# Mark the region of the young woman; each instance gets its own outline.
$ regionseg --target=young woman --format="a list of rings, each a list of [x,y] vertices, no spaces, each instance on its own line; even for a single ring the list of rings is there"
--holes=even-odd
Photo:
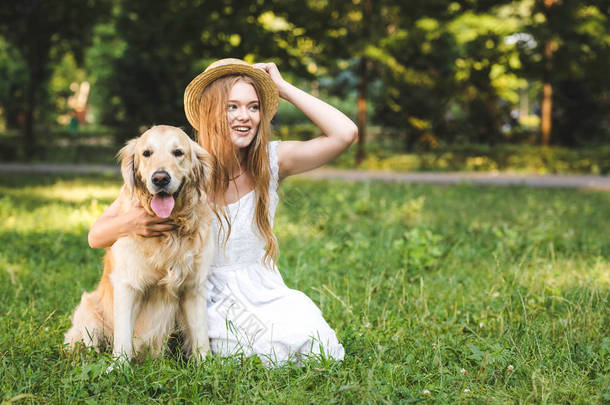
[[[285,82],[274,63],[249,64],[238,59],[223,59],[212,64],[188,85],[185,92],[185,111],[187,118],[198,134],[198,141],[213,157],[214,174],[211,187],[211,199],[218,218],[215,224],[218,235],[217,253],[208,284],[208,315],[210,344],[213,352],[228,355],[239,353],[247,355],[257,354],[266,364],[277,364],[309,354],[320,354],[340,360],[344,358],[344,350],[318,308],[305,294],[287,287],[275,265],[278,254],[278,245],[272,230],[274,215],[278,200],[277,188],[283,178],[316,168],[332,160],[349,147],[358,134],[355,124],[337,109]],[[146,237],[155,237],[172,229],[172,225],[138,207],[120,216],[116,204],[112,204],[96,222],[89,233],[89,245],[95,248],[109,247],[120,237],[133,233]],[[323,132],[323,136],[307,141],[269,142],[271,120],[277,109],[279,97],[289,101],[306,114]]]

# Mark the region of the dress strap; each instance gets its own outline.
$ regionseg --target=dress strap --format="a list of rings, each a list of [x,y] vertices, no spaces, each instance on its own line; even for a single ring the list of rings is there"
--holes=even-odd
[[[271,174],[270,184],[273,190],[277,190],[279,183],[279,164],[277,152],[277,146],[279,143],[279,141],[273,141],[268,144],[268,150],[269,162]]]

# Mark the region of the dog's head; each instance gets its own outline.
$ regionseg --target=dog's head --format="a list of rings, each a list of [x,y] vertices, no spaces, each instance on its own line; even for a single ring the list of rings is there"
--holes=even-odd
[[[198,201],[202,195],[207,194],[211,171],[211,157],[203,148],[189,138],[181,129],[171,126],[159,125],[149,129],[139,137],[129,141],[119,153],[122,175],[127,189],[134,194],[146,209],[151,210],[158,216],[162,218],[167,218],[174,212],[180,210],[185,202],[194,202],[193,197]]]

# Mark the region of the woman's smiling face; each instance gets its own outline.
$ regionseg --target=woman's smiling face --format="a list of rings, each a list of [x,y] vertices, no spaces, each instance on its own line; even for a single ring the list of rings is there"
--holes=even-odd
[[[227,117],[230,129],[230,134],[233,144],[239,149],[243,149],[249,146],[257,133],[260,121],[260,109],[258,96],[253,86],[249,83],[239,79],[233,86],[228,96],[227,107]]]

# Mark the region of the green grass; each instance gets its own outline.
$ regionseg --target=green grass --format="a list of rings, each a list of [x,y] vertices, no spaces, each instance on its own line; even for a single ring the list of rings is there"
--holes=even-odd
[[[146,359],[114,374],[103,373],[110,361],[108,354],[85,353],[65,355],[60,348],[70,315],[84,289],[92,289],[100,276],[102,251],[89,249],[86,238],[89,225],[117,195],[120,183],[113,177],[13,177],[0,180],[0,401],[33,403],[102,402],[136,403],[140,402],[405,403],[424,401],[434,403],[601,403],[610,401],[610,293],[610,193],[557,189],[489,188],[464,185],[446,187],[384,183],[351,183],[290,180],[285,183],[275,226],[281,249],[279,266],[288,285],[306,292],[317,304],[347,350],[345,362],[311,361],[300,367],[292,365],[266,370],[257,359],[211,357],[200,367],[176,357]]]

